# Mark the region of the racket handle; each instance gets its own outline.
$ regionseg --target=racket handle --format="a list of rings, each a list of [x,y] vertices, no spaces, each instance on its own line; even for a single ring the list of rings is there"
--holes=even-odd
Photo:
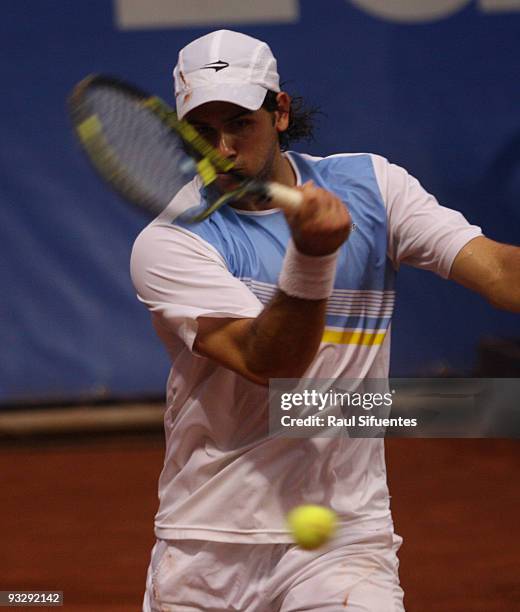
[[[279,183],[268,183],[267,188],[268,197],[276,204],[277,202],[280,206],[290,208],[296,208],[302,204],[303,196],[301,192],[297,190]]]

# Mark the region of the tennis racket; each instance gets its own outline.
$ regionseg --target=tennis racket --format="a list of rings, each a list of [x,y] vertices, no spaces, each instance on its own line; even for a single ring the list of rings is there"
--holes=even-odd
[[[266,183],[247,178],[232,170],[233,164],[202,138],[191,124],[178,118],[174,110],[161,99],[119,79],[103,75],[90,75],[78,83],[69,96],[68,107],[76,135],[90,162],[101,177],[125,199],[153,213],[161,213],[185,184],[198,174],[205,188],[205,195],[202,206],[178,213],[186,222],[200,222],[225,204],[251,196],[263,200],[272,200],[275,205],[282,207],[296,207],[302,202],[302,196],[299,191],[277,183]],[[217,173],[230,173],[237,181],[238,188],[222,194],[214,187]]]

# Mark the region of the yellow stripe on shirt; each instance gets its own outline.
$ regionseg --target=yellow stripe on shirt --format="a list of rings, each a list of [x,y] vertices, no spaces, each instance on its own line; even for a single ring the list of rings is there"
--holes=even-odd
[[[378,345],[382,344],[387,331],[346,330],[338,330],[326,328],[323,335],[322,340],[323,343],[341,344],[366,345]]]

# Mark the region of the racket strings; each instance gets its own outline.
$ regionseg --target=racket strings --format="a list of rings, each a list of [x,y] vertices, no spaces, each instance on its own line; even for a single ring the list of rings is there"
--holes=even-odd
[[[153,112],[142,104],[141,100],[129,96],[112,88],[95,87],[90,90],[85,101],[91,114],[96,116],[102,127],[102,137],[105,141],[99,149],[105,149],[104,165],[110,168],[110,180],[117,184],[118,188],[132,197],[146,200],[145,205],[152,209],[161,210],[187,182],[193,178],[196,168],[192,159],[185,153],[183,141]],[[108,157],[111,162],[107,165]]]
[[[103,178],[126,199],[154,213],[162,212],[168,206],[179,191],[198,174],[203,186],[200,203],[187,211],[180,211],[176,205],[171,207],[172,214],[194,222],[205,219],[220,207],[251,194],[251,181],[235,172],[232,161],[223,157],[187,122],[178,119],[174,111],[162,100],[118,79],[101,75],[91,75],[76,85],[69,99],[69,110],[79,139],[91,162]],[[238,188],[231,192],[222,193],[217,187],[218,172],[228,172],[237,179]]]

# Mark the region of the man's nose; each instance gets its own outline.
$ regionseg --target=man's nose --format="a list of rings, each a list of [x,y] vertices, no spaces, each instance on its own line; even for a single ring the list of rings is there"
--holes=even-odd
[[[232,159],[236,157],[237,153],[234,145],[234,141],[231,135],[224,133],[220,133],[218,139],[218,144],[217,148],[220,154],[224,157],[228,159]]]

